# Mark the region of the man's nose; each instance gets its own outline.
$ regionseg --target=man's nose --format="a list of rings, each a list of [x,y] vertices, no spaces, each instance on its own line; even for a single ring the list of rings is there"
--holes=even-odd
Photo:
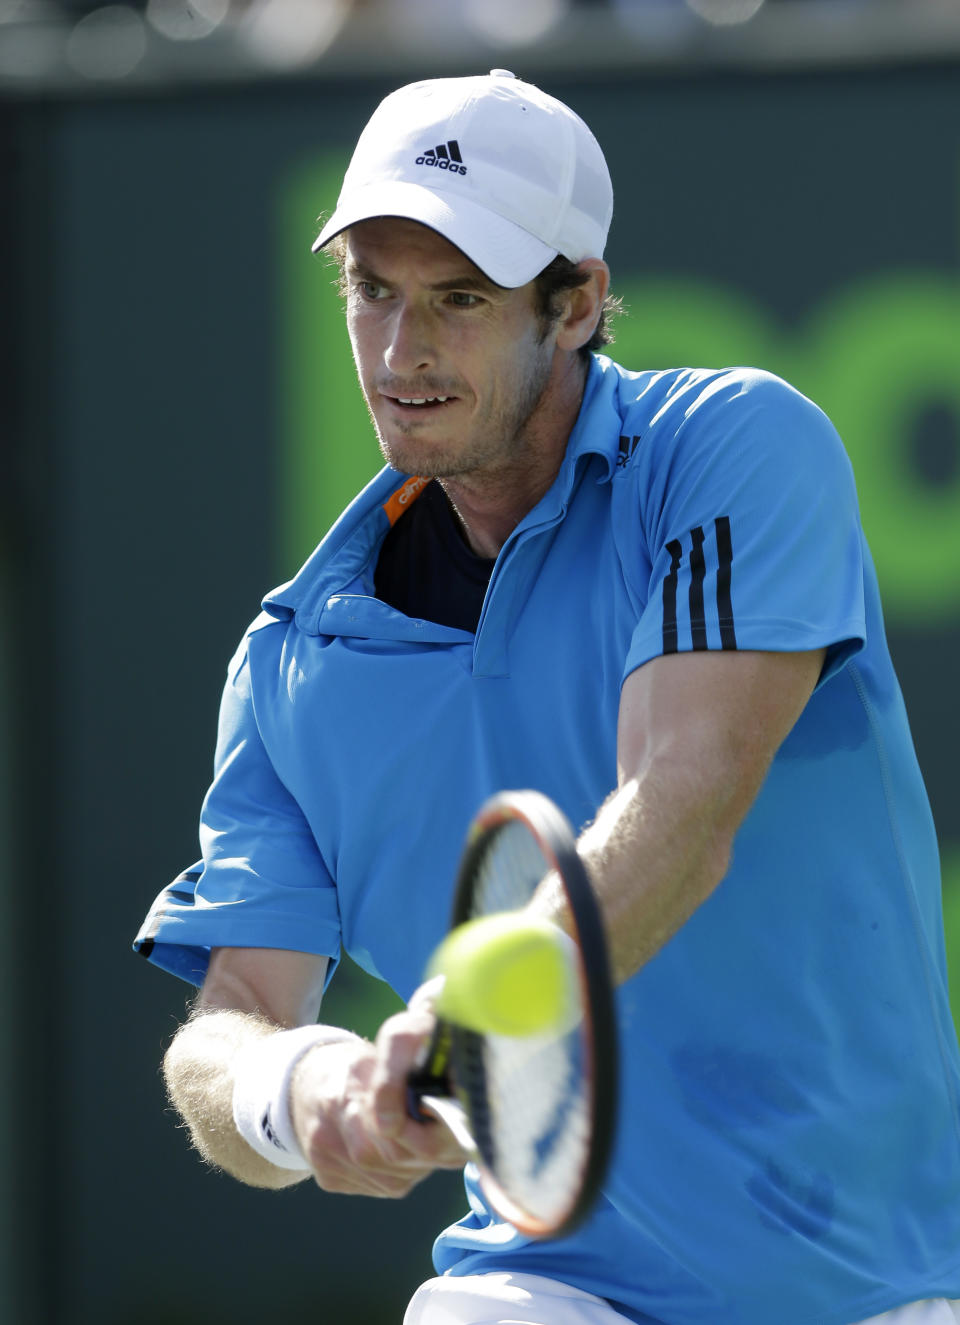
[[[399,375],[422,372],[435,364],[435,346],[428,319],[424,312],[409,304],[402,304],[397,307],[392,320],[391,332],[385,355],[386,365],[393,374]]]

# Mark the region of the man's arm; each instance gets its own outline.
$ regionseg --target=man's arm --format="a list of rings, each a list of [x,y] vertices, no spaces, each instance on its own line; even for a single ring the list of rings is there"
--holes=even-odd
[[[760,789],[777,749],[798,719],[819,678],[825,654],[823,649],[803,653],[697,652],[657,657],[630,674],[622,689],[618,729],[618,787],[578,842],[604,914],[615,978],[620,983],[646,963],[672,937],[721,881],[729,865],[734,836]],[[537,899],[550,907],[550,898]]]
[[[312,1164],[312,1175],[324,1190],[380,1196],[402,1196],[436,1168],[460,1168],[466,1159],[443,1126],[418,1124],[406,1116],[404,1085],[433,1023],[429,1012],[405,1011],[383,1023],[375,1044],[360,1039],[310,1048],[295,1068],[291,1085],[291,1116],[302,1150]],[[192,1017],[180,1028],[164,1058],[164,1074],[171,1102],[181,1115],[199,1152],[211,1163],[249,1185],[282,1189],[310,1174],[277,1167],[257,1153],[237,1131],[232,1111],[236,1062],[254,1043],[283,1029],[316,1022],[328,959],[284,950],[223,948],[212,951],[208,973]]]
[[[235,1128],[233,1113],[234,1064],[241,1053],[256,1041],[281,1029],[307,1024],[317,1019],[327,965],[327,958],[273,949],[233,949],[213,949],[207,975],[190,1019],[179,1029],[164,1058],[163,1070],[169,1098],[188,1128],[193,1143],[207,1161],[250,1185],[277,1188],[290,1185],[308,1176],[269,1164],[244,1141]]]

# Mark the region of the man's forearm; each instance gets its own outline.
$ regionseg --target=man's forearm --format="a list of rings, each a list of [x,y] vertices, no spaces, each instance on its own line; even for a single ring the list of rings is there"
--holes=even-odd
[[[605,802],[592,825],[582,834],[578,847],[594,885],[604,919],[614,977],[617,984],[630,977],[659,951],[719,884],[728,867],[732,837],[740,818],[722,798],[702,796],[681,777],[627,781]]]
[[[259,1039],[274,1033],[279,1029],[260,1017],[233,1010],[204,1012],[182,1025],[164,1057],[163,1071],[169,1097],[188,1129],[193,1143],[205,1160],[248,1185],[280,1189],[302,1180],[309,1174],[276,1167],[253,1150],[236,1130],[233,1113],[234,1065],[240,1052]]]
[[[619,789],[608,798],[578,844],[602,908],[616,980],[621,983],[653,957],[693,914],[727,874],[735,835],[767,776],[774,756],[808,701],[823,667],[825,649],[793,654],[733,651],[664,655],[633,671],[623,685],[618,725]],[[562,907],[545,903],[563,924]]]

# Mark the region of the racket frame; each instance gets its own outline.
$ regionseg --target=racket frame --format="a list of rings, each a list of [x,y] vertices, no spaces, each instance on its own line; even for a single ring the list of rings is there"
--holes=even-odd
[[[524,1209],[504,1190],[483,1157],[484,1146],[475,1139],[484,1126],[475,1104],[457,1082],[457,1061],[485,1037],[439,1018],[422,1069],[409,1081],[408,1100],[412,1116],[432,1116],[444,1122],[479,1166],[485,1196],[496,1212],[529,1238],[561,1237],[572,1231],[591,1210],[608,1167],[615,1130],[617,1082],[617,1054],[613,988],[602,916],[567,818],[549,798],[536,791],[509,791],[496,794],[481,807],[471,824],[458,873],[451,918],[451,929],[473,917],[472,905],[479,868],[490,848],[490,836],[519,821],[530,834],[547,865],[544,876],[552,875],[562,892],[576,949],[578,977],[587,1032],[583,1037],[591,1119],[589,1147],[579,1186],[563,1211],[548,1222]]]

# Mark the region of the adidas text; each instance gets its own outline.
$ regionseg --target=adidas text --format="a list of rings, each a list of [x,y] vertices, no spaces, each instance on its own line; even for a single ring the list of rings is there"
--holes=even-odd
[[[463,175],[467,174],[467,168],[452,161],[443,159],[439,159],[431,155],[426,156],[421,156],[416,159],[416,164],[433,166],[447,170],[452,173]]]
[[[440,144],[433,148],[428,149],[420,156],[416,158],[416,165],[426,165],[446,170],[450,173],[465,175],[468,168],[463,164],[459,146],[456,140],[451,140],[445,144]]]

